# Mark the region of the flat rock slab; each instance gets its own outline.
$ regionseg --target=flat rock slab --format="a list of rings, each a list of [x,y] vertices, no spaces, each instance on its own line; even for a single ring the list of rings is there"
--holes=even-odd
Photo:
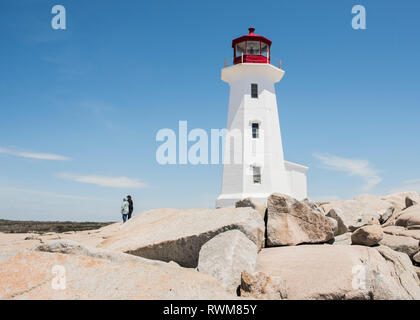
[[[410,237],[416,239],[420,241],[420,230],[417,229],[413,230],[409,230],[403,227],[395,226],[386,226],[388,227],[384,227],[383,230],[384,233],[393,235]]]
[[[197,268],[200,248],[208,241],[220,233],[231,230],[239,230],[255,243],[259,250],[263,245],[265,228],[264,222],[259,213],[251,208],[225,208],[216,210],[202,209],[181,210],[173,209],[161,209],[149,211],[136,216],[130,220],[117,232],[102,242],[98,247],[127,253],[150,259],[161,260],[166,262],[173,261],[184,267]]]
[[[409,237],[403,236],[399,236],[387,234],[384,234],[383,238],[380,242],[381,245],[386,246],[396,251],[401,252],[406,254],[410,257],[412,257],[420,250],[419,245],[419,240]]]
[[[386,259],[377,249],[363,246],[301,245],[303,246],[270,248],[263,249],[259,254],[256,268],[256,272],[261,272],[268,276],[275,281],[285,281],[287,299],[404,299],[420,299],[420,293],[419,280],[413,269],[410,259],[405,255],[387,248],[381,249],[388,255]]]
[[[71,254],[52,253],[24,250],[0,252],[0,299],[40,300],[55,300],[126,299],[130,300],[141,299],[235,299],[234,295],[228,294],[219,281],[207,275],[178,267],[153,265],[147,263],[130,261],[117,263],[109,260]]]

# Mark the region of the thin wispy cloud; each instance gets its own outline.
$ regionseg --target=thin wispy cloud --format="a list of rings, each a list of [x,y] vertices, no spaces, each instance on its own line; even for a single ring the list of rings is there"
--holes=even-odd
[[[76,200],[92,200],[93,198],[81,196],[65,194],[56,193],[52,192],[36,190],[10,187],[0,187],[0,192],[5,193],[20,195],[26,195],[30,194],[31,195],[44,197],[51,198],[67,199]]]
[[[67,161],[72,160],[68,157],[64,156],[55,154],[45,153],[39,153],[22,151],[18,151],[0,147],[0,153],[14,156],[33,159],[44,160],[63,161]]]
[[[130,178],[126,177],[113,177],[94,175],[81,175],[66,173],[60,173],[56,175],[59,178],[70,180],[82,183],[92,184],[104,187],[123,188],[143,188],[147,186],[147,184],[137,179]]]
[[[373,168],[368,160],[344,158],[327,154],[323,154],[315,153],[313,156],[322,162],[322,163],[326,168],[331,170],[345,172],[352,176],[357,176],[363,179],[365,183],[363,188],[365,191],[369,190],[382,181],[377,170]]]

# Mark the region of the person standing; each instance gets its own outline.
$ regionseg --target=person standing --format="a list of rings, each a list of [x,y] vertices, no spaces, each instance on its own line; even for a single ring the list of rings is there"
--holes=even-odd
[[[128,220],[132,218],[131,217],[133,212],[134,206],[133,208],[133,203],[132,199],[130,195],[127,196],[127,200],[129,204]]]
[[[129,203],[127,199],[125,198],[124,197],[123,202],[121,207],[121,211],[123,222],[124,224],[127,220],[129,211]]]

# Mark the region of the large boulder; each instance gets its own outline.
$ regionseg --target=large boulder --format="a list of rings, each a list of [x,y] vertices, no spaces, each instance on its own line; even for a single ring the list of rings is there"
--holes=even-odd
[[[384,234],[383,238],[380,242],[381,245],[386,246],[396,251],[401,252],[406,254],[410,257],[413,257],[419,250],[419,240],[414,239],[410,237],[403,236],[399,236],[387,234]]]
[[[338,236],[346,233],[349,231],[347,226],[344,223],[341,217],[342,215],[342,213],[340,209],[336,208],[337,209],[331,209],[326,215],[328,218],[333,219],[335,220],[337,224],[336,227],[335,232],[335,236]]]
[[[237,202],[236,202],[235,206],[236,208],[245,207],[250,207],[258,211],[263,219],[265,219],[265,218],[267,207],[268,206],[257,199],[253,198],[246,198]]]
[[[420,293],[419,280],[413,269],[409,258],[405,255],[387,248],[379,250],[364,246],[301,245],[303,246],[269,248],[263,249],[259,254],[256,272],[262,272],[275,281],[281,280],[285,282],[286,295],[288,299],[373,299],[377,300],[384,299],[420,299]]]
[[[360,202],[376,211],[379,215],[379,219],[380,223],[385,223],[392,215],[395,211],[396,209],[393,205],[388,202],[383,200],[378,196],[376,196],[368,194],[364,194],[358,196],[354,198],[354,200]]]
[[[367,225],[369,226],[365,226],[358,229],[352,234],[351,239],[353,245],[359,245],[372,246],[376,245],[381,241],[383,237],[383,233],[382,228],[378,225]]]
[[[382,200],[386,201],[395,207],[396,211],[398,212],[404,210],[407,206],[407,197],[411,200],[420,203],[420,195],[416,192],[400,192],[402,193],[397,193],[385,196],[381,198]]]
[[[401,212],[401,215],[399,215],[395,223],[396,226],[401,226],[405,227],[414,226],[420,226],[420,205],[415,205],[408,208]]]
[[[326,242],[334,238],[334,230],[335,226],[329,220],[319,209],[315,209],[304,201],[301,202],[289,196],[275,193],[271,195],[268,199],[267,230],[267,246],[297,245],[303,243],[321,243]]]
[[[220,234],[210,240],[203,245],[200,251],[197,271],[208,274],[221,281],[224,287],[235,293],[241,281],[241,273],[244,271],[253,272],[255,268],[258,251],[256,245],[241,232],[237,230],[232,230]]]
[[[41,300],[59,300],[122,299],[126,300],[133,299],[181,299],[185,300],[202,299],[235,299],[235,296],[226,292],[219,281],[209,276],[193,270],[147,262],[142,259],[128,261],[96,258],[90,256],[22,250],[0,251],[0,299]]]
[[[197,268],[200,248],[208,241],[218,234],[231,230],[241,230],[251,241],[255,243],[258,249],[263,247],[265,226],[263,220],[257,211],[251,208],[224,208],[215,210],[205,209],[195,209],[187,210],[165,209],[152,210],[136,216],[130,220],[118,231],[102,242],[99,247],[115,251],[123,252],[143,257],[149,259],[161,260],[166,262],[173,261],[184,267]]]
[[[339,235],[348,232],[352,232],[361,227],[370,224],[375,220],[381,220],[383,215],[387,215],[387,210],[379,209],[379,205],[377,206],[370,205],[368,201],[354,200],[345,200],[341,201],[335,201],[322,205],[323,210],[327,213],[327,215],[337,220],[339,228]]]

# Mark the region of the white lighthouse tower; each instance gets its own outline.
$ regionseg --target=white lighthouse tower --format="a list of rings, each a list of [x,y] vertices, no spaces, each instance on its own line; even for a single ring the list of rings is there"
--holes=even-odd
[[[300,200],[307,197],[306,167],[285,161],[283,151],[275,89],[275,83],[279,82],[284,76],[284,71],[270,64],[270,53],[271,41],[265,37],[254,34],[254,28],[249,28],[249,34],[233,40],[232,45],[234,52],[233,66],[223,68],[221,79],[230,84],[230,94],[227,124],[227,134],[225,140],[222,190],[215,206],[220,207],[234,206],[236,201],[249,197],[255,198],[265,202],[270,194],[277,192],[289,195]]]

